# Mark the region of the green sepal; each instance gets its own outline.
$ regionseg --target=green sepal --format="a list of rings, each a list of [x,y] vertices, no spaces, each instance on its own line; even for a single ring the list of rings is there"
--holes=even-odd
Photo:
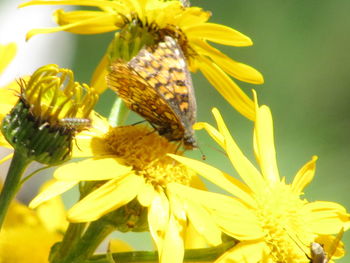
[[[145,46],[153,45],[157,41],[156,37],[158,36],[154,32],[153,26],[147,25],[143,25],[138,19],[134,19],[129,23],[126,24],[120,31],[116,33],[109,47],[108,52],[111,63],[112,62],[118,59],[125,61],[130,61],[133,57],[137,55],[141,49]]]
[[[34,117],[30,111],[30,107],[24,103],[24,102],[21,98],[12,110],[3,120],[1,127],[2,132],[7,141],[12,145],[14,149],[29,159],[45,164],[55,165],[67,161],[70,157],[74,132],[66,127],[54,126],[51,125],[47,122]]]
[[[111,225],[119,231],[122,232],[142,232],[149,231],[147,216],[148,212],[147,208],[140,205],[138,201],[135,198],[134,200],[101,218],[102,221]]]

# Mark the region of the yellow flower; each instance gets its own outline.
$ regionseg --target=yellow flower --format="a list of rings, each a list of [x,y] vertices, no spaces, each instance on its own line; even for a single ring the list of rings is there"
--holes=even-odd
[[[21,7],[32,5],[68,5],[91,6],[99,8],[99,10],[69,11],[57,10],[54,15],[54,19],[60,26],[55,28],[35,29],[28,33],[27,38],[37,34],[64,31],[80,34],[95,34],[119,30],[135,19],[140,20],[140,25],[149,29],[156,39],[169,35],[177,39],[183,50],[192,71],[200,70],[210,82],[231,105],[238,111],[249,119],[254,120],[254,103],[238,86],[228,75],[242,81],[257,84],[263,83],[263,77],[258,71],[249,66],[233,60],[209,44],[208,41],[224,45],[235,46],[249,46],[253,44],[250,38],[231,28],[223,25],[207,22],[212,14],[197,7],[183,7],[179,1],[145,0],[109,1],[105,0],[45,1],[32,1],[22,4]],[[106,55],[98,67],[93,77],[92,85],[100,88],[101,93],[105,88],[105,77],[107,73],[108,61]]]
[[[202,162],[183,157],[172,155],[173,158],[193,169],[198,173],[220,186],[233,196],[222,197],[222,202],[218,204],[212,203],[205,199],[200,199],[200,194],[186,193],[185,189],[181,190],[183,198],[192,194],[192,201],[200,203],[216,217],[215,221],[226,234],[241,241],[240,243],[225,253],[215,262],[219,263],[226,262],[245,262],[249,263],[264,262],[310,262],[305,253],[310,254],[310,242],[323,242],[326,249],[331,245],[332,235],[339,232],[344,226],[345,231],[350,227],[349,215],[343,206],[334,202],[320,201],[309,202],[302,197],[304,188],[311,182],[314,176],[317,158],[315,156],[299,170],[291,184],[287,184],[284,178],[279,176],[275,155],[272,117],[268,106],[256,107],[257,114],[254,132],[254,152],[260,167],[260,172],[241,151],[230,134],[218,110],[212,109],[218,126],[218,130],[207,123],[198,123],[196,128],[204,128],[211,136],[225,151],[235,169],[243,181],[238,180],[211,166]],[[225,184],[214,180],[220,179],[232,181]],[[342,256],[345,251],[338,251],[337,256]]]
[[[221,233],[212,220],[207,211],[188,200],[186,206],[180,199],[180,194],[174,194],[169,188],[175,189],[179,186],[184,187],[189,192],[195,189],[191,187],[198,178],[183,165],[179,164],[167,155],[167,153],[176,153],[177,144],[170,143],[164,138],[153,132],[145,126],[140,125],[110,128],[104,120],[100,118],[100,123],[95,123],[94,127],[88,131],[81,133],[77,138],[76,144],[80,149],[75,152],[75,157],[90,157],[82,161],[61,166],[55,172],[56,183],[39,195],[29,204],[32,208],[51,198],[66,191],[81,181],[99,181],[94,190],[71,208],[68,212],[68,219],[72,222],[85,222],[97,220],[104,215],[136,200],[147,212],[146,216],[150,232],[157,246],[159,253],[160,262],[182,262],[187,228],[189,224],[194,226],[196,231],[211,245],[217,245],[221,243]],[[126,222],[131,231],[133,226],[132,222]]]
[[[26,80],[22,79],[18,80],[17,85],[21,88],[17,95],[16,102],[11,111],[4,117],[2,117],[1,129],[2,133],[8,142],[17,150],[28,157],[42,163],[56,164],[67,160],[70,156],[73,136],[82,129],[86,127],[85,121],[90,122],[89,117],[92,110],[98,98],[98,94],[86,84],[81,84],[74,81],[74,76],[71,70],[60,68],[56,65],[52,64],[41,67],[34,72],[31,77]],[[3,116],[14,101],[15,91],[11,90],[12,94],[6,89],[0,89],[1,95],[5,95],[3,104],[1,104],[0,115]],[[85,126],[80,125],[82,121]]]
[[[0,59],[1,57],[0,64],[0,75],[1,75],[10,62],[11,62],[15,55],[17,50],[17,47],[15,43],[11,43],[6,45],[0,44]]]
[[[13,82],[8,85],[3,87],[0,87],[0,124],[4,118],[11,110],[14,106],[18,100],[18,96],[15,94],[20,91],[19,90],[18,84],[15,82]],[[0,133],[0,146],[6,147],[11,149],[12,147],[7,141],[4,137],[2,133]]]
[[[17,201],[13,201],[11,205],[2,229],[0,233],[0,263],[20,263],[24,262],[29,263],[44,263],[48,262],[48,258],[51,246],[62,239],[62,234],[65,230],[67,226],[67,222],[65,218],[64,206],[60,198],[55,198],[39,206],[37,210],[33,211]]]
[[[15,83],[12,83],[4,87],[0,87],[0,124],[6,115],[12,108],[18,99],[15,93],[19,89]],[[9,43],[11,44],[4,45],[0,44],[0,76],[2,73],[14,57],[17,51],[17,47],[15,43]],[[0,146],[8,148],[12,148],[10,144],[7,142],[2,133],[0,133]],[[0,164],[5,161],[11,158],[12,154],[9,155],[0,160]]]

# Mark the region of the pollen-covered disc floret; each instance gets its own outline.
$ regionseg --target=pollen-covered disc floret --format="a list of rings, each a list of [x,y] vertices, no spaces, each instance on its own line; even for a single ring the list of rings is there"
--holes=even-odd
[[[277,182],[275,185],[267,187],[264,192],[256,196],[257,205],[256,210],[257,217],[261,223],[262,230],[266,233],[264,238],[265,242],[269,248],[270,254],[269,256],[273,259],[273,262],[290,262],[297,263],[306,262],[307,258],[305,253],[309,253],[309,244],[314,238],[309,229],[307,229],[308,225],[306,224],[309,214],[303,214],[303,207],[307,202],[300,198],[300,196],[294,193],[289,185],[287,185],[283,182]]]
[[[125,162],[125,165],[132,166],[136,174],[144,177],[146,181],[155,186],[166,187],[167,183],[175,182],[186,185],[188,185],[191,178],[191,174],[187,168],[183,165],[179,164],[171,158],[166,155],[168,153],[175,153],[178,147],[178,145],[174,143],[170,143],[167,139],[159,135],[145,126],[138,125],[136,126],[128,126],[112,128],[110,130],[106,135],[105,140],[105,145],[108,152],[120,158]]]
[[[74,81],[74,77],[72,71],[60,68],[56,65],[49,65],[39,68],[27,81],[21,78],[18,82],[21,88],[18,102],[12,110],[4,119],[1,127],[4,135],[8,142],[17,150],[31,159],[44,163],[55,164],[66,160],[70,156],[72,140],[75,133],[80,131],[90,124],[89,117],[91,111],[97,100],[98,96],[93,89],[85,84],[80,84]]]

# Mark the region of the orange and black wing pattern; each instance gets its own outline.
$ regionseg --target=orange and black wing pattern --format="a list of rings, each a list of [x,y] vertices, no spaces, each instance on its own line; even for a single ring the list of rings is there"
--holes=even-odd
[[[162,135],[171,140],[182,140],[187,148],[192,148],[196,146],[192,126],[195,122],[196,118],[196,105],[192,83],[185,58],[180,47],[173,38],[166,36],[163,41],[153,46],[147,47],[140,50],[139,54],[127,63],[121,61],[117,61],[112,64],[110,73],[107,78],[109,86],[124,100],[129,108],[142,116],[152,124],[158,131]]]

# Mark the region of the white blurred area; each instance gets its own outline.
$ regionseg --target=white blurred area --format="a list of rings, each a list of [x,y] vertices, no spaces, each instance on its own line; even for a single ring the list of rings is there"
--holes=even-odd
[[[0,77],[0,86],[3,86],[16,79],[22,76],[31,74],[39,67],[48,64],[57,64],[62,67],[70,68],[74,57],[75,43],[74,36],[69,33],[61,32],[41,35],[37,35],[26,42],[25,37],[26,33],[31,29],[35,28],[50,27],[56,26],[52,19],[52,13],[60,6],[31,6],[20,9],[16,7],[23,1],[13,0],[0,0],[0,44],[7,44],[14,41],[17,45],[17,53],[14,59]],[[27,181],[23,191],[21,191],[19,198],[28,201],[36,193],[39,182],[45,179],[42,175],[34,177]],[[8,161],[0,166],[0,178],[4,179],[10,162]],[[9,150],[0,147],[0,158],[9,153]],[[38,164],[32,164],[26,174],[38,168]]]

